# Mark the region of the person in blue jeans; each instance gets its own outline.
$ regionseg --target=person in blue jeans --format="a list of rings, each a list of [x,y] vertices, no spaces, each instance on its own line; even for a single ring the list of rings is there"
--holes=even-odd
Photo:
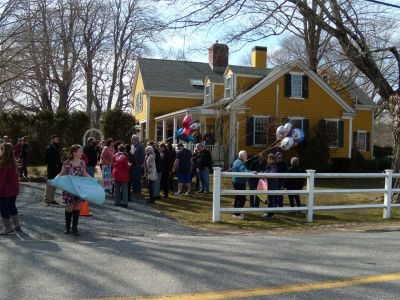
[[[203,144],[199,143],[196,146],[199,152],[197,156],[196,165],[198,175],[200,182],[200,188],[199,193],[208,193],[209,191],[209,171],[212,166],[212,159],[210,151],[205,148]]]
[[[251,161],[250,165],[249,163],[249,168],[251,171],[255,171],[260,173],[264,173],[265,172],[267,167],[265,159],[265,155],[264,152],[262,152],[258,154],[257,159]],[[258,208],[260,205],[260,199],[258,196],[252,195],[250,197],[250,207]],[[256,190],[260,178],[250,178],[249,181],[249,189],[252,190]]]

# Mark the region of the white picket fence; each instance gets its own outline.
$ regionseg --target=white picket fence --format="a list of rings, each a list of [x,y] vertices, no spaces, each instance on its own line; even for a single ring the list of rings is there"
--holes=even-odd
[[[313,211],[360,209],[379,208],[383,208],[383,219],[390,219],[391,208],[396,207],[400,207],[400,204],[396,204],[392,203],[392,193],[400,193],[400,189],[392,188],[393,184],[393,179],[400,178],[400,173],[394,173],[393,170],[387,170],[383,173],[316,173],[315,170],[307,170],[307,173],[257,173],[259,174],[236,172],[222,172],[221,167],[215,167],[213,181],[213,211],[212,222],[219,222],[221,213],[269,212],[307,211],[306,218],[308,222],[313,222]],[[287,195],[292,194],[307,195],[307,206],[301,207],[289,207],[269,208],[265,207],[255,208],[221,208],[221,196],[248,195],[259,195],[257,194],[276,195]],[[267,178],[306,178],[307,182],[306,189],[302,190],[271,190],[267,191],[247,190],[233,190],[221,189],[221,179],[226,177]],[[348,194],[350,193],[362,193],[366,194],[373,193],[384,193],[384,198],[383,203],[379,204],[345,205],[319,206],[314,206],[314,196],[320,194]],[[314,189],[315,179],[319,178],[357,178],[361,179],[370,178],[385,178],[384,188],[368,189]]]

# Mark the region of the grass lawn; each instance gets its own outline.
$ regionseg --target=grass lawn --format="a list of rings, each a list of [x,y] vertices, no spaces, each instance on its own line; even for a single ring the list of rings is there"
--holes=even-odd
[[[221,222],[217,223],[212,223],[212,194],[205,195],[198,193],[194,193],[190,196],[182,195],[171,195],[170,199],[157,201],[156,208],[166,215],[176,219],[185,224],[191,226],[212,229],[223,229],[227,230],[232,229],[247,229],[251,230],[260,229],[292,229],[296,228],[311,229],[316,229],[345,226],[350,227],[357,225],[393,225],[400,224],[400,209],[392,209],[391,220],[387,221],[382,219],[383,209],[342,210],[318,212],[314,213],[314,223],[307,223],[305,213],[298,214],[282,213],[276,213],[274,217],[270,219],[265,219],[261,217],[262,213],[245,213],[245,220],[240,220],[232,218],[230,213],[221,213]],[[383,194],[333,194],[329,195],[315,195],[315,205],[375,204],[383,203]],[[316,181],[316,189],[322,189],[345,188],[383,188],[383,179],[322,179]],[[232,207],[233,203],[233,198],[228,196],[221,199],[221,207]],[[230,183],[230,178],[224,178],[223,188],[228,189],[233,189]],[[307,202],[307,197],[302,195],[301,200],[304,206]],[[288,198],[284,195],[284,205],[289,206]],[[245,207],[249,206],[248,198]]]

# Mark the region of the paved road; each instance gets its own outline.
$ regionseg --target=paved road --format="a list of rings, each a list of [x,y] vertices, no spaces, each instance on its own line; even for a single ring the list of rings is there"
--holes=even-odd
[[[243,299],[399,299],[400,274],[394,275],[395,280],[379,277],[383,274],[399,273],[399,232],[334,233],[330,234],[270,236],[266,235],[217,235],[185,227],[165,217],[138,201],[128,210],[115,208],[108,204],[101,208],[93,207],[94,216],[83,220],[81,228],[82,236],[78,239],[60,234],[63,228],[63,209],[59,207],[43,208],[39,202],[43,186],[24,186],[19,202],[20,211],[24,218],[26,231],[19,236],[0,238],[0,299],[67,299],[109,297],[127,297],[173,295],[192,293],[207,293],[197,299],[231,299],[240,294]],[[314,285],[314,290],[309,283],[319,283],[328,281],[345,282],[342,286],[337,283],[330,288]],[[362,277],[372,278],[368,284],[350,281]],[[270,295],[273,287],[283,287],[277,295]],[[301,286],[300,290],[290,293],[290,288],[294,285]],[[190,299],[187,295],[179,299]]]

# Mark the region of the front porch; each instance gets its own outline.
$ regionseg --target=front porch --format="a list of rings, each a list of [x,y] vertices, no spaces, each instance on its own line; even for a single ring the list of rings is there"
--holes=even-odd
[[[220,166],[224,166],[226,155],[225,151],[228,150],[223,143],[215,140],[214,132],[215,124],[215,120],[220,113],[218,110],[209,108],[198,107],[194,107],[159,116],[154,119],[154,140],[157,141],[171,142],[175,146],[180,142],[185,144],[186,149],[193,151],[196,143],[203,143],[207,149],[211,152],[214,165]],[[198,134],[194,134],[196,140],[192,142],[188,142],[180,141],[176,138],[175,133],[182,125],[182,121],[187,114],[192,115],[192,122],[196,122],[200,123],[200,129],[198,130]]]

